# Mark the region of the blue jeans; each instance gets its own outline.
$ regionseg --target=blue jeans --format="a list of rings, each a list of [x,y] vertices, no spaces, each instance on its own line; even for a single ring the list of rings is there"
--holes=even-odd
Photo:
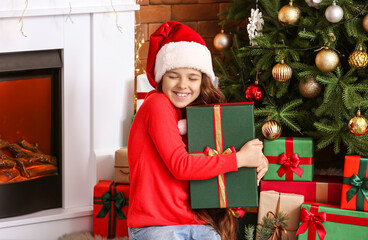
[[[157,226],[138,228],[128,228],[129,236],[129,240],[222,240],[218,233],[214,230],[212,226],[208,225],[177,225],[175,226]]]

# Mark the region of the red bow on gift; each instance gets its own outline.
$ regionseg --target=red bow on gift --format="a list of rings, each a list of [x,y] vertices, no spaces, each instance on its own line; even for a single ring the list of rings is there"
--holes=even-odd
[[[290,170],[296,174],[300,177],[301,177],[304,171],[303,169],[299,167],[299,165],[301,161],[298,153],[293,154],[289,157],[285,154],[287,153],[283,153],[278,157],[277,162],[277,164],[281,164],[282,165],[278,170],[277,172],[280,177],[281,177],[289,170]]]
[[[326,212],[313,213],[309,211],[304,208],[302,208],[300,214],[300,220],[302,223],[298,229],[296,235],[304,233],[309,228],[308,234],[309,233],[308,239],[315,239],[315,233],[317,232],[319,236],[320,240],[324,239],[326,235],[326,231],[322,223],[320,222],[325,222],[327,217]]]
[[[243,207],[233,207],[229,209],[231,210],[230,211],[234,217],[238,218],[242,218],[245,214],[246,212]]]

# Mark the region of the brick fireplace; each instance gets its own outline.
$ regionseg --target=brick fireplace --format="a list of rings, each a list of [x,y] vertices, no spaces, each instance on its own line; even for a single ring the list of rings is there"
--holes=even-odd
[[[113,8],[109,0],[80,0],[62,1],[40,0],[29,1],[23,20],[23,31],[28,37],[22,36],[18,22],[24,9],[24,0],[2,0],[0,6],[0,54],[38,51],[51,50],[61,51],[63,65],[61,71],[61,170],[62,193],[61,207],[39,211],[14,217],[0,218],[0,238],[11,239],[56,239],[60,236],[71,232],[92,230],[92,209],[93,187],[98,180],[113,180],[113,158],[115,150],[126,145],[133,111],[134,48],[134,13],[140,8],[131,0],[113,0]],[[116,21],[125,29],[121,32],[117,29]],[[23,204],[32,204],[25,199]],[[67,18],[69,11],[71,20]],[[68,7],[70,1],[72,8]]]

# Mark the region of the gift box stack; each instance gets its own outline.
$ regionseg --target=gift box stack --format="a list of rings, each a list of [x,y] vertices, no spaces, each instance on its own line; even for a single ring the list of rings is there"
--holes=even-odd
[[[100,180],[94,187],[93,223],[93,236],[98,236],[106,238],[128,237],[128,229],[127,225],[129,198],[130,187],[129,174],[129,170],[127,154],[127,148],[125,147],[115,151],[115,164],[114,181]]]
[[[273,140],[264,140],[264,153],[270,163],[268,171],[261,182],[261,187],[258,217],[258,230],[257,235],[261,235],[261,238],[277,237],[277,239],[350,239],[366,238],[368,234],[368,213],[358,211],[368,211],[368,181],[366,181],[368,160],[357,156],[346,156],[344,170],[344,177],[330,176],[314,176],[313,165],[313,142],[311,138],[290,138],[286,137]]]
[[[368,163],[368,159],[353,155],[349,155],[345,157],[344,172],[342,183],[341,200],[340,205],[336,206],[332,205],[316,203],[303,203],[301,207],[300,216],[300,225],[297,232],[299,239],[306,239],[311,240],[318,239],[322,240],[337,239],[367,239],[368,233],[368,183],[368,173],[367,169]]]
[[[260,185],[260,198],[258,216],[257,238],[292,239],[297,239],[296,232],[299,222],[299,218],[300,206],[306,201],[326,201],[336,199],[332,196],[321,196],[320,193],[331,187],[329,180],[323,181],[319,179],[313,179],[314,175],[314,164],[313,157],[314,153],[313,140],[310,138],[281,137],[273,140],[264,140],[264,153],[269,162],[269,169],[263,178]]]

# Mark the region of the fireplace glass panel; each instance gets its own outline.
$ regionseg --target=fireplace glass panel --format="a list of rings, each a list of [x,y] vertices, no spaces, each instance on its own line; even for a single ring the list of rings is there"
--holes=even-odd
[[[21,215],[45,209],[62,207],[61,180],[61,99],[61,51],[50,51],[19,53],[14,55],[0,55],[0,167],[0,217],[8,217]],[[9,63],[9,59],[13,61],[13,65]]]
[[[28,78],[0,79],[0,108],[2,113],[0,115],[0,141],[2,146],[0,158],[3,159],[3,168],[0,172],[0,184],[2,183],[27,180],[46,175],[57,174],[56,156],[51,156],[51,86],[52,76]],[[5,169],[6,159],[9,166]]]

